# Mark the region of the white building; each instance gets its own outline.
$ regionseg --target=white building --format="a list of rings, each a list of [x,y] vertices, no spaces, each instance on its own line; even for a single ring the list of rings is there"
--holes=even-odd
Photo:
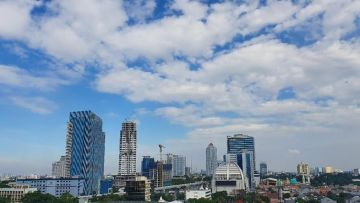
[[[186,157],[184,156],[177,155],[173,155],[172,160],[172,175],[175,176],[185,176],[186,161]]]
[[[31,188],[30,186],[26,185],[16,185],[10,188],[0,188],[0,197],[5,198],[9,198],[11,202],[16,203],[21,202],[21,200],[24,196],[25,194],[33,192],[35,192],[38,190],[35,188]]]
[[[206,149],[206,175],[211,176],[212,176],[214,172],[217,167],[217,149],[211,142]]]
[[[198,199],[202,198],[209,199],[211,198],[211,190],[209,189],[205,189],[201,187],[199,190],[190,190],[186,191],[185,198],[186,196],[186,200],[191,199]]]
[[[229,163],[224,163],[217,168],[216,169],[212,179],[212,193],[223,191],[225,191],[230,195],[234,195],[238,194],[241,190],[245,190],[245,179],[242,171],[238,165],[236,163],[232,162],[227,162]]]
[[[38,179],[17,179],[15,183],[23,185],[28,185],[33,188],[37,188],[37,190],[44,194],[47,193],[52,195],[58,197],[65,193],[69,193],[74,196],[77,197],[84,193],[84,179],[78,178],[42,178]]]
[[[119,160],[119,170],[118,174],[121,175],[136,175],[136,144],[137,138],[136,123],[132,121],[124,121],[126,122],[122,123],[122,128],[120,134],[120,139]]]
[[[66,177],[66,156],[61,156],[60,160],[53,163],[52,166],[52,176],[57,177]]]

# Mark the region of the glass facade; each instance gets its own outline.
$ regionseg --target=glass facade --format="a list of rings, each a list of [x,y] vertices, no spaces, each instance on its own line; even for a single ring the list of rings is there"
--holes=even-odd
[[[246,177],[246,182],[247,188],[251,190],[255,189],[254,176],[255,168],[254,170],[253,157],[253,152],[251,151],[243,150],[242,152],[237,155],[237,162],[239,166],[242,170],[244,174]]]
[[[148,178],[150,178],[150,170],[155,168],[155,163],[154,158],[152,158],[149,156],[144,156],[142,162],[141,167],[141,171],[142,175]]]
[[[105,134],[102,130],[102,121],[96,114],[89,111],[79,111],[77,112],[71,112],[68,124],[68,131],[66,145],[66,165],[67,175],[71,177],[74,176],[78,176],[85,179],[84,188],[84,194],[89,195],[95,192],[99,191],[100,180],[101,180],[104,174],[105,137]]]

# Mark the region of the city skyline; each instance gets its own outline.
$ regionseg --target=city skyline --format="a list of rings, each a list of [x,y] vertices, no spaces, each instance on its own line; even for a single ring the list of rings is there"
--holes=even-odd
[[[256,163],[266,162],[270,171],[296,171],[296,165],[303,161],[314,167],[331,166],[345,170],[359,168],[360,161],[342,158],[359,153],[360,111],[359,95],[360,73],[360,3],[353,1],[193,1],[184,0],[164,1],[110,1],[104,2],[90,1],[85,4],[80,1],[6,1],[0,1],[0,115],[0,174],[10,173],[14,175],[51,174],[51,165],[63,155],[69,112],[91,110],[102,119],[105,135],[105,174],[117,174],[119,159],[119,134],[122,122],[128,119],[137,122],[137,136],[136,171],[140,172],[141,156],[150,156],[158,159],[158,144],[164,144],[164,154],[171,153],[185,156],[189,166],[192,161],[193,170],[205,169],[205,149],[211,141],[217,148],[218,159],[227,153],[226,138],[238,134],[244,134],[254,137],[256,141]]]

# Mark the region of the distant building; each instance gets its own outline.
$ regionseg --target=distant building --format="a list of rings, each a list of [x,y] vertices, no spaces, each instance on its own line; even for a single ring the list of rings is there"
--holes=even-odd
[[[223,164],[216,168],[215,172],[212,179],[212,193],[221,192],[221,191],[225,191],[230,195],[236,195],[240,193],[240,191],[245,189],[245,181],[243,173],[239,166],[235,163],[223,163]]]
[[[155,162],[154,158],[153,158],[149,156],[144,156],[141,164],[141,172],[142,176],[144,176],[148,178],[150,178],[150,170],[155,168]]]
[[[308,164],[303,162],[302,162],[298,164],[297,167],[297,172],[299,175],[306,174],[304,175],[309,175],[310,173],[310,168]]]
[[[267,175],[268,168],[267,170],[267,164],[265,162],[261,162],[260,165],[260,177],[263,178]]]
[[[127,181],[131,180],[135,180],[135,175],[127,175],[129,176],[121,175],[118,175],[114,176],[114,178],[113,187],[117,189],[125,188],[126,184]]]
[[[119,170],[118,174],[127,176],[128,175],[136,175],[136,146],[137,138],[136,123],[132,121],[124,121],[126,122],[122,123],[122,128],[120,134],[120,139],[119,160]]]
[[[61,156],[60,160],[53,163],[52,166],[52,176],[59,177],[66,177],[66,156]]]
[[[211,142],[206,149],[206,175],[208,176],[212,176],[214,172],[217,167],[217,149]]]
[[[360,174],[360,169],[358,168],[357,168],[353,170],[353,175],[355,176],[359,176]]]
[[[112,192],[112,188],[114,183],[114,180],[112,179],[104,179],[100,181],[100,189],[99,194],[107,194]]]
[[[150,188],[150,183],[146,177],[142,176],[139,176],[135,177],[135,180],[130,180],[126,182],[125,192],[127,193],[128,199],[130,201],[151,201],[150,196],[151,195],[150,191],[151,187]]]
[[[211,190],[209,189],[205,189],[201,187],[200,189],[196,190],[187,190],[185,194],[185,196],[186,200],[193,199],[198,199],[202,198],[207,199],[211,199]]]
[[[18,179],[16,180],[16,184],[21,185],[28,185],[33,188],[37,188],[37,190],[44,194],[50,194],[56,197],[60,197],[61,195],[65,193],[69,193],[75,197],[77,197],[83,194],[84,190],[85,180],[81,178],[41,178],[37,179]]]
[[[25,194],[35,192],[38,190],[35,188],[33,188],[28,185],[16,185],[10,188],[0,188],[0,197],[3,198],[9,198],[12,203],[20,203]]]
[[[253,167],[255,171],[256,169],[255,148],[255,144],[254,137],[253,137],[246,135],[240,134],[236,134],[233,136],[228,136],[227,139],[227,153],[230,154],[238,154],[242,151],[244,150],[251,151],[253,154],[253,162],[254,166]]]
[[[186,167],[185,170],[185,175],[189,177],[190,175],[191,177],[191,167]]]
[[[321,203],[334,203],[338,202],[334,200],[327,197],[325,197],[321,199],[320,202]]]
[[[255,171],[254,174],[254,182],[253,180],[254,184],[254,187],[256,187],[260,185],[261,178],[260,177],[260,173],[257,171]]]
[[[298,176],[299,174],[302,178],[302,183],[305,184],[310,184],[310,168],[308,164],[303,162],[302,162],[297,165],[297,170]]]
[[[172,164],[163,164],[163,186],[170,186],[172,182],[173,175],[172,174]]]
[[[172,175],[175,176],[185,176],[186,159],[186,157],[185,156],[175,155],[173,156],[172,165]]]
[[[253,161],[253,152],[251,151],[243,150],[239,153],[237,157],[237,161],[238,165],[241,169],[244,175],[246,189],[250,191],[255,189],[255,180],[254,176],[255,172]]]
[[[226,154],[222,157],[224,157],[224,162],[229,163],[233,162],[236,163],[237,163],[237,154],[228,154],[230,153]]]
[[[327,166],[323,168],[323,173],[330,174],[334,173],[334,170],[332,166]]]
[[[90,111],[79,111],[77,112],[72,112],[71,111],[67,129],[66,148],[66,177],[72,177],[77,176],[84,179],[84,194],[89,195],[99,191],[99,185],[104,173],[105,136],[105,134],[102,130],[102,120],[94,113]]]

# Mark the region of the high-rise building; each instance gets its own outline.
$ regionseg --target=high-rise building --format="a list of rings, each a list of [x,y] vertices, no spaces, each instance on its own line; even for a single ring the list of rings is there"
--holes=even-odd
[[[186,157],[184,156],[177,155],[173,155],[172,162],[172,168],[173,176],[185,176],[186,161]]]
[[[153,158],[149,156],[143,156],[143,159],[141,165],[141,174],[149,179],[150,177],[150,170],[155,168],[155,162],[154,158]]]
[[[61,156],[60,160],[53,163],[52,166],[52,176],[59,177],[66,177],[66,158],[65,156]]]
[[[227,153],[230,154],[236,154],[237,156],[237,163],[242,170],[244,175],[246,178],[247,187],[249,190],[253,190],[255,186],[254,179],[254,174],[256,169],[255,158],[255,146],[254,137],[253,137],[246,135],[240,134],[236,134],[233,136],[228,136],[227,139]]]
[[[206,149],[206,173],[208,176],[212,176],[214,172],[217,167],[217,149],[211,142]]]
[[[227,139],[227,153],[232,154],[238,154],[243,150],[252,151],[253,153],[253,159],[254,169],[256,169],[255,152],[255,144],[254,137],[253,137],[246,135],[240,134],[236,134],[233,136],[228,136]]]
[[[126,122],[122,123],[122,128],[120,134],[119,165],[119,170],[118,174],[121,175],[136,175],[136,144],[137,138],[136,123],[132,121],[124,121]]]
[[[310,182],[310,168],[308,164],[302,162],[297,165],[297,171],[298,175],[301,175],[302,177],[302,183],[305,184],[309,184]]]
[[[237,162],[240,168],[241,168],[246,180],[245,183],[247,191],[248,190],[254,190],[255,188],[255,181],[254,177],[255,171],[253,161],[253,151],[243,150],[237,156]]]
[[[148,202],[151,201],[150,196],[151,196],[150,189],[151,189],[150,182],[146,177],[142,176],[138,176],[134,178],[136,179],[134,180],[132,180],[126,181],[125,191],[127,194],[129,202],[130,201],[144,201]]]
[[[102,130],[102,120],[94,113],[90,111],[80,111],[76,112],[71,112],[68,124],[66,144],[66,176],[69,177],[77,176],[84,179],[84,194],[89,195],[97,192],[100,181],[104,174],[104,165],[105,143],[105,134]]]
[[[260,174],[261,178],[262,178],[267,175],[267,169],[268,171],[267,166],[267,164],[265,162],[261,162],[260,165]]]

